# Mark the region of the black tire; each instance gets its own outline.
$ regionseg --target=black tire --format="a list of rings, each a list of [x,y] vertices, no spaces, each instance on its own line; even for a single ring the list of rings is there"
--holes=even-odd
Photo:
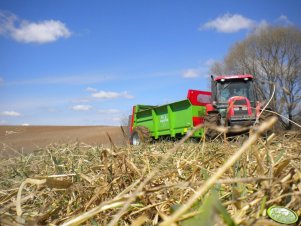
[[[151,139],[151,135],[149,129],[146,127],[142,126],[138,126],[134,128],[130,137],[130,144],[135,146],[147,143],[150,143]]]
[[[206,137],[211,140],[212,139],[216,138],[219,134],[219,132],[218,131],[208,127],[208,126],[212,127],[221,125],[220,124],[220,116],[218,112],[210,112],[212,113],[208,113],[204,118],[204,121],[206,133]]]

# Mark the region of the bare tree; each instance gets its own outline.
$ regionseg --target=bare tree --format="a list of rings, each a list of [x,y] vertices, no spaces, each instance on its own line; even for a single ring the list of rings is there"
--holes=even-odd
[[[211,66],[210,70],[212,74],[220,75],[226,72],[225,65],[221,62],[215,61],[217,62],[214,62]]]
[[[244,40],[236,44],[232,47],[222,63],[218,63],[218,69],[223,71],[223,73],[247,73],[255,75],[259,97],[263,100],[267,100],[271,97],[276,85],[276,90],[269,107],[286,116],[291,120],[300,114],[301,92],[301,31],[295,27],[274,27],[270,26],[255,31]],[[284,120],[283,123],[288,130],[292,127],[292,122]],[[212,68],[212,73],[218,72],[216,66]]]

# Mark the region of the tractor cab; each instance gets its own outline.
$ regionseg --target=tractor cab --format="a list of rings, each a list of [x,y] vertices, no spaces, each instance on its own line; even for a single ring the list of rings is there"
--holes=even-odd
[[[220,121],[220,125],[229,126],[237,125],[248,126],[255,122],[256,116],[256,106],[257,104],[252,75],[225,75],[223,76],[218,76],[214,78],[212,76],[212,101],[211,106],[208,106],[207,113],[211,111],[219,114]]]
[[[228,101],[231,97],[238,96],[242,96],[248,98],[251,104],[255,107],[256,103],[255,96],[255,92],[253,82],[253,76],[249,75],[237,75],[233,76],[219,76],[213,79],[212,84],[212,88],[214,94],[213,99],[218,107],[223,107],[224,105],[228,106]]]

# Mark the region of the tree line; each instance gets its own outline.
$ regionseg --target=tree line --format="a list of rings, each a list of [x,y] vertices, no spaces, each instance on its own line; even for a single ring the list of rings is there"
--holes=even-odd
[[[221,62],[216,62],[211,66],[211,74],[252,74],[255,78],[257,93],[259,99],[263,103],[271,99],[268,107],[274,111],[290,119],[280,118],[281,125],[286,129],[291,129],[293,125],[290,120],[301,120],[301,30],[293,26],[286,27],[272,26],[267,26],[258,29],[249,34],[247,38],[233,45],[225,57]]]

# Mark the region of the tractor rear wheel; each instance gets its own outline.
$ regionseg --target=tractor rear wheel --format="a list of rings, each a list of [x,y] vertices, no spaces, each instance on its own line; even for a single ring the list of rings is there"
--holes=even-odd
[[[206,137],[210,139],[210,140],[216,138],[219,134],[220,133],[216,130],[209,127],[219,126],[220,124],[220,116],[218,112],[211,112],[213,113],[208,113],[204,118],[205,127],[206,133]]]
[[[130,144],[133,145],[137,146],[142,144],[145,143],[149,143],[151,140],[151,136],[150,132],[148,128],[143,126],[138,126],[133,129],[130,139]]]

